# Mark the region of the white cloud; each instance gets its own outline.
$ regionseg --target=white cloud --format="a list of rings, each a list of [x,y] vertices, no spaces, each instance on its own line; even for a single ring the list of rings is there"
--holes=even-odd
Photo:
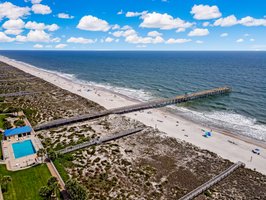
[[[52,39],[51,38],[51,42],[59,43],[61,40],[61,38],[57,37]]]
[[[228,33],[224,33],[220,34],[220,37],[227,37],[228,35]]]
[[[197,40],[196,43],[199,44],[203,44],[204,42],[200,40]]]
[[[58,16],[58,18],[67,19],[72,19],[75,17],[73,16],[72,16],[66,13],[60,13],[56,16]]]
[[[6,33],[4,34],[13,35],[18,35],[22,33],[24,31],[22,30],[15,30],[11,29],[11,30],[8,29],[4,31]]]
[[[67,42],[70,43],[75,43],[86,44],[90,44],[95,43],[95,40],[85,38],[81,37],[72,37],[68,39]]]
[[[59,26],[56,24],[46,25],[43,23],[38,23],[34,21],[30,21],[26,23],[25,28],[29,29],[38,30],[45,30],[45,29],[49,31],[55,31],[59,29]]]
[[[118,37],[126,37],[132,35],[136,35],[137,34],[135,30],[131,29],[127,29],[129,30],[121,31],[117,31],[113,33],[113,36]]]
[[[154,38],[155,37],[143,37],[136,35],[130,35],[126,37],[125,41],[129,43],[138,44],[146,44],[153,43],[151,44],[163,43],[164,41],[164,39],[162,37],[158,36]]]
[[[186,29],[184,28],[178,28],[176,31],[177,33],[186,31]]]
[[[237,43],[240,43],[244,41],[241,37],[240,39],[236,40]]]
[[[147,35],[151,37],[161,36],[163,34],[156,31],[151,31],[150,33],[149,31]]]
[[[82,17],[77,26],[77,28],[82,29],[80,30],[95,31],[102,31],[106,32],[107,31],[111,28],[107,21],[103,20],[93,16],[90,15]]]
[[[148,46],[144,45],[138,45],[135,47],[140,48],[146,48]]]
[[[122,9],[116,13],[118,14],[116,15],[122,15],[124,13]]]
[[[3,28],[11,30],[19,30],[23,28],[24,28],[25,23],[20,19],[15,19],[17,20],[9,20],[5,22],[2,26]]]
[[[210,24],[210,22],[204,22],[202,25],[205,27],[209,26]]]
[[[50,34],[49,34],[42,30],[30,30],[28,34],[26,36],[18,35],[16,37],[16,41],[21,42],[49,42],[51,41]]]
[[[34,4],[39,4],[43,1],[41,0],[31,0],[31,3]]]
[[[110,37],[107,37],[105,40],[105,42],[110,43],[114,41],[114,39]]]
[[[209,35],[209,33],[208,29],[205,29],[197,28],[189,32],[188,36],[204,36]]]
[[[59,44],[55,46],[55,48],[60,49],[64,48],[68,45],[66,44]]]
[[[40,49],[41,48],[43,48],[43,45],[39,44],[36,44],[32,47]]]
[[[256,39],[252,38],[251,37],[250,42],[254,42],[255,40]]]
[[[8,37],[5,33],[1,32],[0,33],[0,42],[10,42],[14,41],[14,38]]]
[[[194,19],[201,20],[205,20],[217,18],[221,17],[222,14],[220,12],[218,7],[216,6],[202,5],[203,4],[199,5],[194,5],[190,13],[194,15]]]
[[[266,26],[266,19],[258,19],[248,16],[246,17],[245,17],[240,20],[239,21],[238,23],[245,26]]]
[[[178,28],[187,28],[192,26],[192,23],[187,22],[179,18],[174,18],[166,13],[164,14],[154,12],[152,13],[148,13],[142,16],[143,21],[140,25],[140,27],[147,28],[158,28],[164,30],[168,30]]]
[[[32,11],[36,14],[40,14],[44,15],[46,14],[50,14],[52,11],[49,6],[40,4],[34,4],[32,7]]]
[[[191,39],[186,39],[182,38],[178,39],[171,38],[169,39],[164,43],[169,44],[173,44],[180,43],[178,44],[182,43],[186,43],[192,41]]]
[[[246,37],[249,37],[251,35],[247,33],[243,35]]]
[[[234,15],[230,15],[230,16],[223,18],[218,19],[214,22],[214,26],[218,26],[227,27],[235,25],[238,23],[237,19]]]
[[[133,17],[142,16],[148,13],[148,11],[145,11],[141,12],[128,12],[126,13],[126,17]]]
[[[5,3],[0,3],[0,20],[4,19],[2,18],[14,19],[14,20],[24,16],[26,16],[30,14],[30,8],[26,7],[20,7],[13,4],[9,2],[3,2]]]

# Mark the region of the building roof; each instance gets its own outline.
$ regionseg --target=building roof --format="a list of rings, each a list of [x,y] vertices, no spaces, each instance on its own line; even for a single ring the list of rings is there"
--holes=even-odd
[[[31,132],[32,128],[29,126],[24,126],[22,127],[21,127],[10,129],[5,130],[4,135],[5,136],[10,136],[26,133]]]

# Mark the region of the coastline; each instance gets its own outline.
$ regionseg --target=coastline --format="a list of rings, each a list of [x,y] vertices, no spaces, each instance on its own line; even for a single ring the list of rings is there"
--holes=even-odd
[[[248,168],[254,169],[266,175],[266,150],[264,142],[261,149],[261,156],[257,156],[251,152],[252,149],[257,148],[258,144],[255,140],[237,135],[214,129],[212,137],[208,138],[203,137],[202,129],[208,130],[210,129],[192,122],[176,115],[170,113],[165,109],[155,109],[153,110],[148,110],[126,114],[125,115],[131,118],[133,118],[151,127],[157,128],[161,131],[165,132],[167,136],[174,137],[180,140],[184,140],[203,149],[206,149],[219,155],[220,156],[233,162],[240,161],[244,162]],[[119,93],[112,92],[107,89],[80,83],[76,83],[68,79],[53,73],[28,65],[0,56],[0,60],[25,72],[36,76],[61,88],[86,98],[99,104],[107,109],[130,105],[139,102]],[[235,143],[233,144],[227,141],[231,141]],[[252,163],[250,161],[252,155]]]

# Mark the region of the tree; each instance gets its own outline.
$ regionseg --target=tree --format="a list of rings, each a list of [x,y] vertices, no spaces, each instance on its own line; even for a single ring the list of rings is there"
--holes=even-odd
[[[2,176],[1,174],[0,181],[0,186],[2,187],[3,191],[7,191],[8,189],[8,183],[12,181],[12,178],[9,176]]]
[[[72,181],[71,179],[67,181],[65,186],[67,191],[70,196],[72,200],[85,200],[87,196],[86,191],[81,185],[79,185],[77,181],[73,180]]]
[[[45,149],[41,148],[37,151],[37,156],[40,157],[41,157],[43,163],[43,158],[45,155]]]
[[[53,191],[48,186],[44,186],[42,187],[41,187],[39,191],[39,195],[45,199],[50,199],[51,196]]]
[[[52,176],[53,177],[50,177],[47,183],[47,185],[51,190],[53,195],[54,193],[55,197],[58,193],[59,191],[59,184],[57,178]]]
[[[55,151],[51,150],[49,150],[48,153],[49,160],[50,158],[53,162],[57,157],[57,155]]]

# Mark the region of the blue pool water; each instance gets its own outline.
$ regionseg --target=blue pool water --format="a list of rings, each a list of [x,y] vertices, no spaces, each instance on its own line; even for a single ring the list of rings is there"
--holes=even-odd
[[[14,154],[14,155],[16,159],[19,158],[30,155],[36,153],[36,151],[33,145],[31,140],[26,140],[22,142],[13,143],[12,146]]]

